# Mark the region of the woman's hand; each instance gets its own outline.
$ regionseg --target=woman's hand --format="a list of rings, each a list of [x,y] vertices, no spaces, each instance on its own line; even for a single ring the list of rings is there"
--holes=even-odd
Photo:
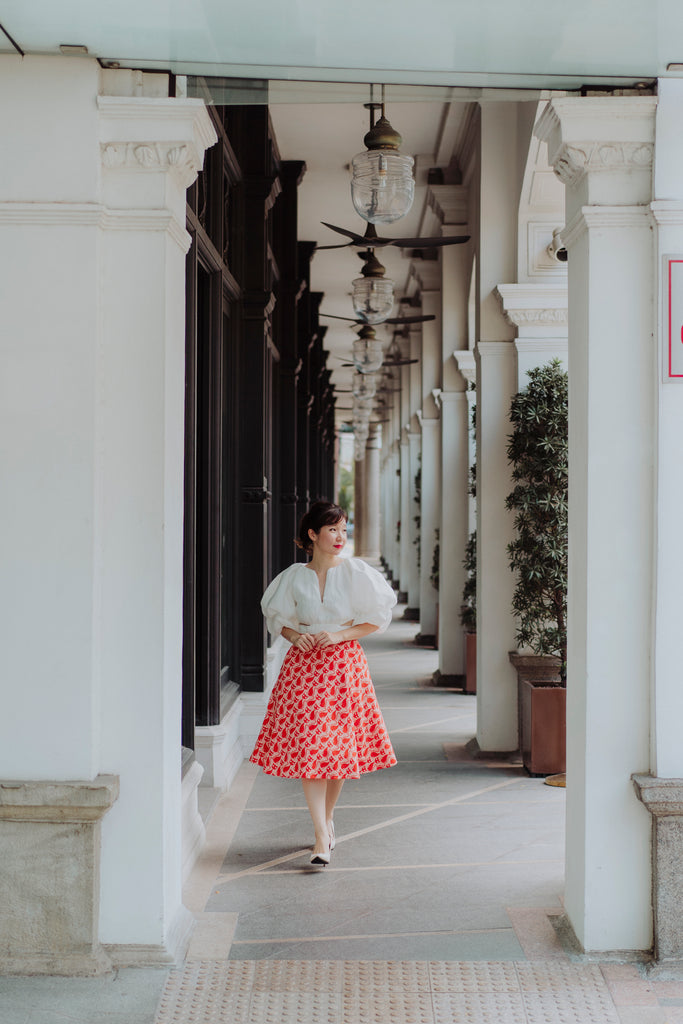
[[[291,640],[292,645],[304,653],[307,653],[311,651],[317,646],[315,641],[316,639],[313,635],[302,633],[295,638]]]
[[[331,632],[323,631],[313,636],[316,647],[322,649],[345,641],[345,639],[343,631],[337,632]]]

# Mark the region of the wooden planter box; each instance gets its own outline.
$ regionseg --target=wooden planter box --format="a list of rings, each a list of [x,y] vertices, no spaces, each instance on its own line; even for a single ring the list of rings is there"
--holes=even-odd
[[[466,670],[464,692],[470,694],[476,694],[476,645],[477,637],[476,633],[468,633],[465,634],[466,656]]]
[[[531,775],[542,776],[563,773],[566,769],[566,688],[559,685],[559,659],[539,656],[524,656],[511,652],[510,657],[518,672],[518,702],[520,747],[524,766]]]

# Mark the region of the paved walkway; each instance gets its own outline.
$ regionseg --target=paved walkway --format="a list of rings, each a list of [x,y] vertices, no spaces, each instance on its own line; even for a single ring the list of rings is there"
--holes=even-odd
[[[414,646],[415,625],[397,619],[385,635],[364,640],[374,680],[400,763],[396,767],[345,785],[336,816],[338,843],[330,866],[318,871],[309,866],[311,827],[299,783],[269,778],[246,762],[231,792],[218,801],[208,825],[208,845],[187,886],[185,901],[199,920],[186,961],[177,971],[126,970],[106,979],[0,979],[0,1024],[313,1024],[683,1024],[683,980],[649,980],[637,963],[595,963],[566,954],[551,923],[562,914],[564,791],[527,777],[520,765],[472,761],[464,746],[474,733],[475,698],[430,686],[437,655]]]
[[[399,760],[397,767],[346,784],[335,816],[338,839],[330,867],[315,870],[308,865],[312,832],[299,783],[270,778],[246,763],[230,795],[220,802],[211,820],[209,849],[188,887],[186,901],[199,920],[184,969],[171,973],[155,1024],[255,1024],[301,1022],[308,1024],[560,1024],[676,1024],[683,1021],[683,982],[649,982],[637,964],[593,963],[567,955],[551,922],[562,914],[565,791],[528,777],[520,765],[472,761],[464,747],[475,731],[475,697],[430,686],[437,654],[413,646],[416,626],[397,618],[388,633],[364,641],[375,685]]]

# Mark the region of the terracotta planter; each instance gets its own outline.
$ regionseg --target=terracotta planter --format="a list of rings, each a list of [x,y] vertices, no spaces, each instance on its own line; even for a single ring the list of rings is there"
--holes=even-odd
[[[520,747],[524,766],[531,775],[551,775],[566,772],[566,689],[559,684],[559,659],[539,656],[525,656],[511,652],[510,657],[518,672],[518,700]]]
[[[464,692],[471,694],[476,694],[476,645],[477,637],[476,633],[469,632],[465,634],[466,656],[466,670]]]

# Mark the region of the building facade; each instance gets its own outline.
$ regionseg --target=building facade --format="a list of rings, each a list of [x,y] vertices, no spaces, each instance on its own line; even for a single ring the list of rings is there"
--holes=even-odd
[[[112,62],[109,48],[99,56],[0,55],[0,106],[5,154],[0,182],[3,384],[3,711],[0,750],[1,970],[90,974],[114,964],[168,963],[183,950],[194,922],[182,903],[182,882],[203,844],[197,789],[228,787],[260,723],[273,675],[258,601],[269,577],[298,556],[292,542],[299,515],[313,497],[334,495],[339,414],[332,361],[311,269],[316,240],[300,237],[300,199],[310,153],[283,153],[268,103],[211,103],[199,79],[189,99],[185,76],[150,67],[156,56]],[[356,475],[357,552],[383,561],[419,623],[420,635],[438,641],[441,675],[462,676],[465,653],[459,618],[467,537],[477,528],[478,747],[504,753],[518,747],[516,681],[508,656],[516,641],[506,549],[513,529],[503,501],[511,486],[505,451],[509,405],[529,369],[559,355],[570,375],[570,516],[567,920],[585,951],[653,951],[660,962],[683,959],[680,905],[683,798],[683,691],[677,641],[683,567],[676,531],[683,487],[678,451],[683,415],[679,266],[683,264],[683,186],[680,133],[683,81],[663,73],[656,82],[525,94],[453,94],[425,182],[422,233],[470,236],[435,259],[419,249],[406,254],[405,310],[434,316],[391,340],[398,359]],[[407,58],[398,78],[408,83],[429,77]],[[232,67],[246,79],[262,78],[256,62]],[[553,235],[559,227],[568,261],[554,258]],[[458,104],[457,132],[447,133],[448,110]],[[452,88],[468,89],[467,76],[450,70]],[[476,514],[469,493],[470,470],[476,462]],[[332,61],[318,68],[321,82],[332,78]]]

